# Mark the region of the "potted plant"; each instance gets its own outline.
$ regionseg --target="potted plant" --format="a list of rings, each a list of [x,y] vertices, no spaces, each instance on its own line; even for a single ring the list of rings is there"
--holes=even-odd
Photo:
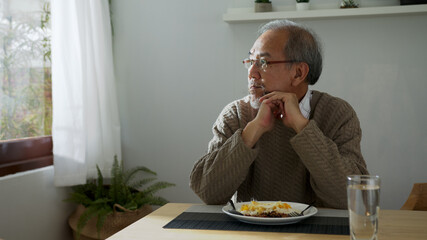
[[[299,11],[309,10],[309,0],[296,0],[296,10]]]
[[[341,0],[340,8],[358,8],[359,6],[358,2],[356,1],[358,0]]]
[[[255,12],[268,12],[272,11],[272,3],[268,0],[255,0]]]
[[[167,203],[166,199],[154,195],[158,190],[173,186],[174,184],[162,181],[154,183],[142,189],[142,187],[157,180],[155,177],[143,178],[136,174],[144,173],[156,176],[156,173],[145,167],[136,167],[128,170],[124,170],[123,165],[118,162],[117,157],[115,157],[111,172],[111,179],[105,179],[97,165],[98,178],[90,180],[85,184],[72,187],[72,191],[70,197],[65,201],[79,204],[76,210],[68,219],[69,224],[73,231],[75,239],[105,239],[137,220],[152,212],[152,205],[163,205]]]

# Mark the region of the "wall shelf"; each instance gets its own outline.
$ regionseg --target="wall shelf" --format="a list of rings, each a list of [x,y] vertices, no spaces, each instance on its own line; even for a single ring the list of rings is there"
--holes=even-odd
[[[235,9],[237,8],[228,9],[227,13],[223,14],[223,20],[226,22],[231,23],[265,21],[275,19],[315,19],[338,18],[354,17],[373,16],[399,15],[420,14],[427,14],[427,4],[420,5],[391,6],[379,7],[370,7],[350,9],[325,9],[302,11],[280,11],[256,13],[251,9]]]

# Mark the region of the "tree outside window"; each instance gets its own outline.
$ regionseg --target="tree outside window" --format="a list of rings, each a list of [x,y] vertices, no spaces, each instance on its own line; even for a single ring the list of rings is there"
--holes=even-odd
[[[51,81],[51,53],[50,40],[51,36],[50,21],[50,1],[44,0],[0,0],[0,141],[40,136],[46,136],[51,134],[52,112]]]

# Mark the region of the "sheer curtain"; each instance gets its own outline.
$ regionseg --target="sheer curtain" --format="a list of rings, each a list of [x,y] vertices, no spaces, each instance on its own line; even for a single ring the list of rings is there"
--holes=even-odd
[[[55,186],[68,186],[85,183],[87,178],[97,177],[96,165],[99,166],[104,176],[108,176],[115,156],[120,160],[121,156],[120,137],[120,126],[118,112],[112,53],[112,41],[108,0],[52,0],[51,4],[52,20],[52,82],[53,116],[52,130],[55,180]]]

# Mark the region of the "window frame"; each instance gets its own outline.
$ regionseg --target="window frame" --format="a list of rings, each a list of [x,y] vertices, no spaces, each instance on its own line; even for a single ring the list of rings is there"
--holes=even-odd
[[[53,151],[52,136],[42,136],[40,137],[34,137],[0,141],[0,177],[7,175],[26,171],[44,167],[53,165]]]

